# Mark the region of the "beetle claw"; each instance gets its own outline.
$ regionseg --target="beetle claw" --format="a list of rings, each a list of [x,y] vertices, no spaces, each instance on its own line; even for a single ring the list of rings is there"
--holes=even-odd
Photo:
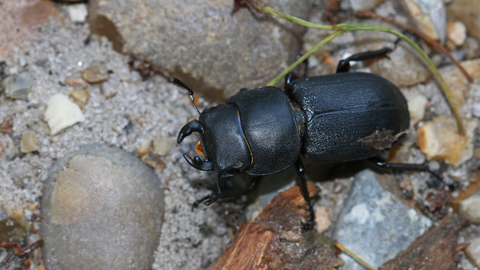
[[[200,157],[196,156],[192,159],[189,155],[185,154],[183,155],[187,162],[193,167],[200,170],[207,171],[212,171],[213,169],[213,162],[208,160],[203,161],[203,160],[200,159]]]
[[[187,123],[180,131],[177,138],[177,143],[180,144],[183,140],[186,137],[190,135],[194,132],[198,132],[202,134],[204,133],[204,129],[200,122],[199,121],[195,119]]]

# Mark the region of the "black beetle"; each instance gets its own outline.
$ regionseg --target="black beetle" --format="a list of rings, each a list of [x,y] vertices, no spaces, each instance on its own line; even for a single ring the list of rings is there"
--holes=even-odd
[[[349,73],[350,61],[361,61],[385,56],[393,50],[386,48],[376,51],[371,51],[353,55],[339,63],[336,74],[323,76],[294,79],[292,72],[285,78],[285,92],[275,87],[263,87],[241,91],[226,100],[226,104],[205,109],[200,113],[194,102],[192,90],[176,78],[172,78],[171,82],[188,90],[193,104],[200,115],[199,120],[190,121],[180,130],[177,142],[181,143],[184,138],[195,132],[200,133],[200,143],[206,160],[183,154],[189,164],[199,170],[218,172],[217,187],[221,178],[246,173],[255,176],[269,175],[283,170],[295,164],[300,179],[299,184],[303,196],[309,205],[310,218],[307,223],[302,223],[306,227],[312,226],[314,217],[312,202],[309,196],[304,175],[304,168],[299,158],[300,154],[311,160],[318,162],[340,162],[365,159],[380,155],[397,145],[409,127],[410,118],[406,100],[397,87],[387,80],[377,75],[366,73]],[[394,164],[370,160],[374,165],[387,168],[428,171],[441,180],[441,177],[426,166],[414,164]],[[223,195],[219,187],[217,192],[193,203],[195,207],[202,203],[210,205]]]

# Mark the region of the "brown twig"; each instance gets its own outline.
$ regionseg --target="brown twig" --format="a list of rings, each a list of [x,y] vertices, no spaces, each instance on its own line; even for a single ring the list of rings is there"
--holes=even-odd
[[[0,263],[0,269],[5,269],[2,267],[4,267],[11,263],[14,258],[13,257],[14,255],[18,257],[23,257],[25,258],[23,264],[26,270],[29,270],[31,265],[29,252],[43,245],[43,240],[40,240],[33,243],[25,248],[22,249],[20,245],[16,243],[10,242],[6,242],[0,241],[0,247],[5,248],[8,252],[8,250],[13,249],[13,252],[9,252],[5,257]]]
[[[374,18],[394,25],[400,28],[405,29],[413,33],[421,38],[426,42],[430,44],[437,49],[447,56],[460,70],[465,76],[469,83],[473,83],[473,79],[471,76],[461,65],[443,46],[415,27],[402,24],[391,19],[377,14],[372,12],[366,11],[360,11],[354,14],[361,18]]]

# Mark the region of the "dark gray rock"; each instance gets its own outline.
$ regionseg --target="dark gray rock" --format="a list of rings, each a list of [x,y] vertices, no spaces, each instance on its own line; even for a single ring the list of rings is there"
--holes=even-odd
[[[69,154],[53,165],[43,189],[42,214],[45,218],[40,232],[45,243],[43,249],[44,259],[47,269],[151,269],[153,261],[153,254],[158,245],[164,213],[164,197],[159,180],[153,171],[134,156],[122,150],[99,144],[85,145],[79,152]]]
[[[364,170],[355,176],[354,186],[349,197],[345,203],[336,225],[333,238],[371,265],[377,267],[390,259],[394,258],[397,253],[407,248],[416,238],[424,233],[433,224],[430,220],[413,209],[409,208],[380,186],[373,172],[369,170]],[[348,256],[341,257],[346,262],[342,269],[355,270],[365,269]]]
[[[231,16],[233,1],[219,0],[183,1],[154,0],[143,2],[132,0],[104,1],[93,0],[89,2],[90,25],[93,33],[107,36],[113,43],[115,49],[151,63],[153,67],[167,77],[177,76],[193,89],[204,93],[207,98],[221,101],[244,88],[258,87],[267,83],[292,63],[300,51],[301,39],[305,29],[297,25],[265,15],[255,14],[247,9],[241,9]],[[287,13],[308,20],[311,7],[310,0],[291,1],[285,0],[269,1],[270,6]]]

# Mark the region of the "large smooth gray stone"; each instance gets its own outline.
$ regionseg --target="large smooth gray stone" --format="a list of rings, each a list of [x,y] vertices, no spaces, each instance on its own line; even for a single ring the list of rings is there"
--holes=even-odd
[[[132,155],[122,150],[99,144],[85,145],[79,152],[69,154],[55,163],[50,170],[48,178],[44,185],[42,201],[42,215],[46,218],[42,225],[41,234],[44,241],[43,254],[47,269],[51,270],[60,269],[150,269],[153,262],[153,254],[158,245],[163,221],[164,209],[163,192],[160,186],[160,181],[152,170]]]
[[[92,33],[107,36],[112,42],[116,51],[132,55],[137,59],[145,60],[166,77],[177,76],[194,90],[203,92],[206,97],[220,102],[243,88],[259,87],[266,84],[292,63],[300,52],[302,37],[306,29],[301,26],[243,9],[232,15],[233,0],[180,0],[176,1],[162,0],[139,1],[133,0],[91,0],[89,4],[90,25]],[[271,0],[269,6],[302,19],[308,19],[311,9],[311,0]]]
[[[364,170],[355,176],[354,186],[349,197],[345,203],[335,227],[334,238],[340,243],[371,265],[377,267],[381,265],[385,262],[395,257],[397,253],[407,248],[414,240],[425,232],[432,224],[430,220],[413,209],[407,207],[391,194],[383,189],[378,182],[373,172],[369,170]],[[342,269],[349,270],[364,270],[364,268],[348,256],[341,256],[345,263]]]

